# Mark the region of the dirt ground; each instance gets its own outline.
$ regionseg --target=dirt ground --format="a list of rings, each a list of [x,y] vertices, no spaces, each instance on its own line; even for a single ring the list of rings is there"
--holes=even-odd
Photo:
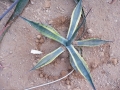
[[[65,75],[72,70],[69,61],[69,57],[67,51],[62,54],[52,63],[38,70],[33,71],[29,71],[36,63],[40,58],[54,50],[61,45],[60,44],[47,38],[43,36],[27,23],[21,19],[19,17],[12,25],[11,27],[4,37],[0,45],[0,90],[23,90],[27,88],[48,82],[55,80]],[[83,0],[83,6],[86,14],[90,8],[93,8],[87,18],[87,34],[82,38],[100,38],[104,40],[109,40],[113,42],[97,47],[82,47],[83,52],[83,56],[89,66],[94,83],[97,90],[120,90],[120,48],[119,50],[120,42],[119,44],[120,38],[120,0],[115,0],[112,4],[110,0]],[[23,16],[31,20],[48,25],[53,26],[62,36],[66,37],[69,25],[69,22],[72,11],[76,5],[73,0],[30,0],[32,1],[25,9],[21,16]],[[91,85],[78,73],[75,72],[65,79],[59,82],[46,86],[38,88],[32,90],[92,90]],[[9,0],[0,0],[0,15],[8,8],[11,3]],[[34,55],[30,53],[31,49],[41,50],[44,53],[40,55]],[[0,23],[0,28],[2,28],[10,15],[9,13]],[[36,38],[39,34],[42,36],[40,40]]]

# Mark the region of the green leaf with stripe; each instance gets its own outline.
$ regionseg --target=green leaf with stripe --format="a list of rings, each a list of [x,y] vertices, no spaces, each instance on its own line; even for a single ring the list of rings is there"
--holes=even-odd
[[[108,42],[112,42],[111,41],[107,41],[93,38],[91,39],[82,40],[78,41],[74,41],[73,45],[74,43],[74,46],[86,46],[90,47],[97,46],[104,44]]]
[[[26,6],[29,2],[29,0],[19,0],[18,4],[17,4],[15,9],[13,13],[7,23],[7,24],[12,20],[16,19],[23,11]]]
[[[67,48],[72,58],[71,60],[74,60],[72,61],[73,65],[72,66],[74,65],[73,69],[74,68],[78,70],[76,71],[78,71],[89,81],[92,86],[94,90],[96,90],[91,77],[90,74],[89,69],[88,71],[88,67],[85,61],[84,60],[73,46],[74,45],[69,45],[71,46],[67,46]]]
[[[68,41],[70,38],[71,38],[77,27],[81,17],[82,11],[82,5],[81,4],[82,0],[80,0],[78,4],[76,6],[72,13],[70,24],[67,36]]]
[[[22,19],[26,21],[32,26],[35,28],[37,29],[35,30],[37,30],[43,35],[58,42],[64,45],[65,47],[66,45],[67,40],[63,37],[54,29],[48,26],[48,27],[44,25],[31,21],[25,18],[21,17]]]
[[[42,67],[50,63],[62,53],[65,51],[63,47],[60,47],[58,48],[52,52],[50,53],[45,56],[40,60],[39,61],[31,70],[34,70]]]

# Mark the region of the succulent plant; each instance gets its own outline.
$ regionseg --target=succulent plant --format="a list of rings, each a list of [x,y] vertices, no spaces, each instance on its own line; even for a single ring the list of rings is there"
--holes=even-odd
[[[86,63],[82,56],[80,55],[74,46],[80,47],[83,46],[87,46],[89,47],[94,46],[98,46],[102,44],[104,44],[109,41],[107,41],[94,38],[90,39],[74,41],[73,43],[73,41],[78,31],[85,22],[86,17],[86,15],[83,19],[80,25],[78,24],[80,20],[83,13],[82,4],[81,6],[82,0],[79,0],[79,1],[74,9],[72,13],[71,18],[70,24],[67,36],[66,38],[63,37],[53,28],[52,27],[37,23],[29,20],[23,17],[20,17],[27,22],[37,30],[43,35],[62,44],[64,46],[61,46],[52,52],[48,54],[38,61],[38,63],[31,69],[33,70],[38,69],[45,66],[46,65],[50,64],[51,62],[67,49],[71,58],[70,59],[71,66],[77,71],[81,73],[87,80],[90,83],[94,90],[96,90],[91,77],[90,72]]]

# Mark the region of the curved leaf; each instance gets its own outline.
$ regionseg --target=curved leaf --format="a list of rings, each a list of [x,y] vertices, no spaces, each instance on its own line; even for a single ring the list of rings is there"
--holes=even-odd
[[[78,31],[81,27],[83,24],[84,26],[85,21],[86,23],[86,18],[89,13],[91,10],[91,8],[85,17],[84,17],[80,25],[78,26],[73,34],[69,40],[68,39],[67,45],[70,45],[74,39]],[[83,32],[83,34],[84,34],[84,33]]]
[[[89,39],[77,41],[74,42],[75,47],[76,46],[86,46],[90,47],[97,46],[104,44],[108,42],[109,42],[111,41],[107,41],[98,39],[91,38],[93,39]]]
[[[31,21],[25,18],[21,17],[22,19],[26,21],[32,26],[37,29],[40,33],[47,37],[56,41],[64,45],[65,47],[66,45],[67,40],[63,37],[61,36],[60,35],[57,31],[54,31],[56,30],[50,27],[47,27],[44,25]]]
[[[59,47],[59,48],[50,53],[45,56],[40,60],[39,61],[37,64],[38,65],[36,65],[30,70],[34,70],[42,67],[50,63],[63,52],[64,52],[64,48],[63,47]]]
[[[14,11],[7,23],[8,24],[11,20],[15,20],[22,12],[26,6],[29,2],[29,0],[19,0],[19,2],[18,2]]]
[[[67,47],[67,48],[72,58],[73,62],[75,66],[75,70],[76,69],[89,81],[92,86],[94,90],[96,90],[91,77],[90,74],[89,69],[88,71],[88,67],[85,61],[84,60],[77,51],[72,45],[68,46]]]
[[[15,9],[13,13],[5,25],[1,31],[0,29],[0,42],[1,42],[5,34],[8,30],[12,24],[14,20],[15,21],[17,18],[22,12],[27,4],[28,4],[29,0],[19,0],[19,2],[17,4]],[[17,0],[13,3],[15,4]],[[2,16],[1,15],[1,17],[2,17]]]
[[[67,36],[68,41],[70,38],[71,38],[77,27],[80,19],[81,18],[82,10],[82,5],[81,4],[82,0],[80,0],[78,4],[76,6],[72,13],[70,24],[69,29]]]
[[[8,12],[9,14],[10,9],[11,11],[12,9],[20,0],[15,0],[15,2],[3,13],[0,17],[0,21]]]

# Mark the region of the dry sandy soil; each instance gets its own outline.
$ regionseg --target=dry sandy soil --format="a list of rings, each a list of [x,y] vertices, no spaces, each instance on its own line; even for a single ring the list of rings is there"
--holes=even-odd
[[[60,44],[56,42],[42,36],[40,40],[36,36],[41,34],[32,27],[27,23],[22,20],[23,19],[18,18],[12,25],[8,32],[6,34],[0,45],[0,90],[23,90],[26,88],[34,86],[55,80],[63,76],[72,70],[70,65],[68,56],[67,51],[59,56],[54,62],[38,70],[33,71],[29,71],[38,60],[48,53],[56,49]],[[93,8],[87,18],[87,34],[82,38],[100,38],[104,40],[109,40],[114,42],[108,44],[93,48],[85,47],[82,48],[83,52],[83,56],[86,61],[87,62],[91,72],[95,86],[97,90],[120,90],[120,33],[120,0],[116,0],[110,5],[111,0],[83,0],[83,6],[86,14],[90,8]],[[32,0],[32,2],[27,6],[22,14],[22,16],[34,21],[48,25],[53,26],[62,36],[66,36],[68,30],[70,17],[73,9],[76,5],[73,0]],[[74,72],[74,73],[65,79],[59,82],[43,87],[35,89],[33,90],[92,90],[90,84],[78,73]],[[7,0],[0,0],[0,15],[8,8],[11,3]],[[44,53],[40,55],[34,55],[30,53],[31,49],[41,50]],[[0,28],[2,28],[10,15],[7,15],[0,23]]]

